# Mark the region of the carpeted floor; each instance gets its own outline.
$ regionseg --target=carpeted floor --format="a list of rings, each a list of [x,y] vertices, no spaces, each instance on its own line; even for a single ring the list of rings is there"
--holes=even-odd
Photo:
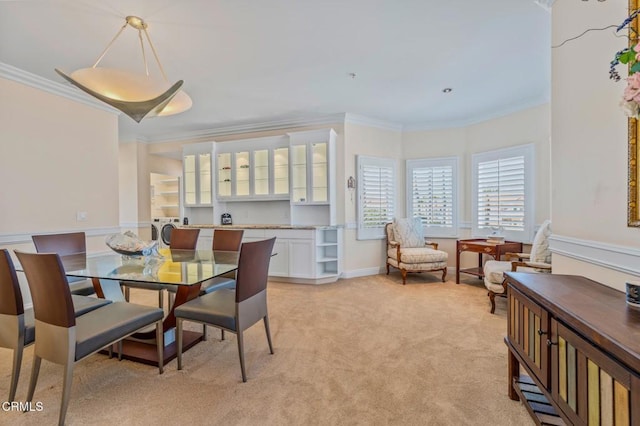
[[[271,282],[267,288],[275,355],[270,354],[261,322],[245,333],[248,382],[242,384],[235,337],[229,333],[223,342],[217,329],[209,328],[209,338],[184,354],[184,370],[178,372],[175,359],[168,364],[162,376],[151,366],[94,355],[76,365],[67,425],[176,425],[339,425],[529,425],[533,423],[523,406],[507,397],[507,350],[503,341],[506,330],[506,303],[499,298],[495,315],[491,315],[485,289],[480,280],[470,279],[458,285],[450,281],[443,284],[431,274],[410,275],[406,286],[402,286],[399,273],[344,280],[329,285],[313,286]],[[42,412],[21,413],[0,411],[0,425],[48,425],[57,423],[61,395],[62,367],[43,361],[34,400],[43,402]],[[7,398],[11,367],[11,351],[0,348],[0,396]],[[33,351],[31,346],[25,352],[17,399],[25,400]],[[138,289],[132,296],[133,301],[152,305],[158,298],[152,293]],[[188,329],[199,330],[199,325],[189,324]]]

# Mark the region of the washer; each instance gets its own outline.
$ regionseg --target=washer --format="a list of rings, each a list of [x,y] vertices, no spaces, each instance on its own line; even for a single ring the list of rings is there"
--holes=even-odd
[[[163,223],[160,234],[161,238],[161,246],[164,247],[169,247],[170,245],[170,239],[172,230],[176,228],[175,224],[171,222]]]

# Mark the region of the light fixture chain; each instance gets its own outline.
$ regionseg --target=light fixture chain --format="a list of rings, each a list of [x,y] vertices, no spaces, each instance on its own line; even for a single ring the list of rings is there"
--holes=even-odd
[[[160,71],[165,81],[169,81],[168,80],[162,65],[159,59],[158,55],[156,51],[149,35],[145,28],[141,29],[143,30],[145,34],[150,46],[155,58],[158,65]]]
[[[106,54],[115,41],[123,31],[126,27],[128,25],[125,21],[125,23],[113,38],[109,44],[107,46],[102,53],[98,58],[92,67],[93,68],[95,68],[100,62]]]
[[[146,58],[146,54],[144,46],[144,44],[142,36],[142,32],[141,30],[137,30],[139,31],[139,37],[141,48],[144,65],[146,75],[149,76],[149,72],[148,65]]]

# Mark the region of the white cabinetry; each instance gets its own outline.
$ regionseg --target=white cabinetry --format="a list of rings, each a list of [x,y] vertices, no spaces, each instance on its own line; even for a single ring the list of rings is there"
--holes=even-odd
[[[183,148],[183,170],[184,192],[184,200],[185,206],[191,207],[206,206],[212,206],[213,201],[212,186],[212,164],[213,142],[188,145]]]
[[[251,229],[244,232],[243,242],[251,242],[276,237],[273,252],[278,254],[271,258],[269,276],[284,278],[288,281],[307,283],[323,283],[336,281],[341,273],[340,263],[341,229],[333,227],[314,229]]]
[[[289,173],[288,169],[289,157],[288,139],[284,136],[279,136],[220,143],[216,147],[216,179],[217,189],[216,196],[218,200],[231,201],[288,200],[289,196]]]
[[[336,134],[333,129],[321,129],[317,130],[289,133],[290,145],[291,216],[292,224],[309,225],[325,224],[336,225],[336,179],[335,152]]]

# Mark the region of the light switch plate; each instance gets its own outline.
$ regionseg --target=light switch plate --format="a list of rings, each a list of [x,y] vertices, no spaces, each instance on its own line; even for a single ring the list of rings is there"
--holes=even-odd
[[[79,221],[87,221],[87,218],[88,216],[86,211],[78,211],[76,214],[76,220]]]

